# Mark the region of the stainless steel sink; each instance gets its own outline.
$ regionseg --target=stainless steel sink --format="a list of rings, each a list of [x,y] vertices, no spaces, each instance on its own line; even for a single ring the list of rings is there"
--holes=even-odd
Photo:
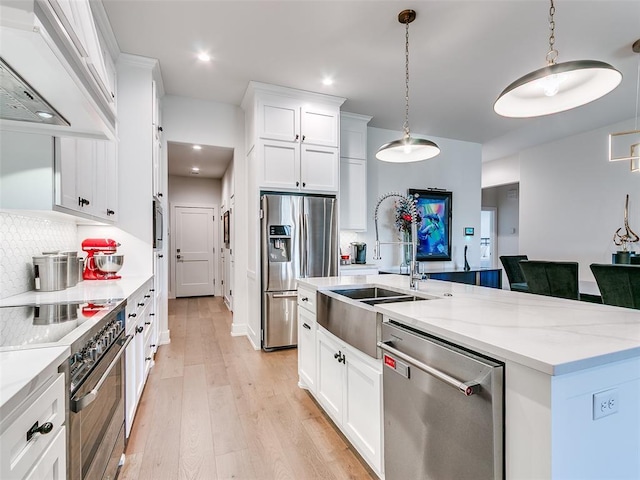
[[[375,311],[374,305],[382,304],[430,300],[438,297],[414,295],[378,287],[364,287],[360,288],[327,290],[318,292],[317,303],[317,322],[327,330],[364,353],[376,358],[380,358],[380,351],[376,344],[380,338],[382,315]]]

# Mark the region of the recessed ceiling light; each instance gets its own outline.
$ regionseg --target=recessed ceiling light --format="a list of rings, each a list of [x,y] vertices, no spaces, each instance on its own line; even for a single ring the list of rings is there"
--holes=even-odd
[[[192,149],[193,148],[195,150],[200,150],[203,148],[199,145],[193,145]]]
[[[36,111],[37,115],[44,119],[49,119],[53,118],[53,115],[51,113],[43,111]]]
[[[191,170],[191,174],[196,175],[198,175],[200,170],[198,167],[192,167]]]
[[[332,85],[334,83],[333,79],[329,77],[325,77],[322,82],[324,84],[322,85],[328,86]]]
[[[210,55],[205,52],[200,52],[202,53],[198,54],[198,59],[201,61],[205,62],[209,62],[211,59]]]

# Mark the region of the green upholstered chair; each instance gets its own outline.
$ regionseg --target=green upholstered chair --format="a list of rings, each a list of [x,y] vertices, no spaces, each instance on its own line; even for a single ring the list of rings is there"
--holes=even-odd
[[[601,293],[603,304],[640,309],[640,265],[626,265],[618,264],[614,265],[606,264],[591,264],[590,267],[593,273]]]
[[[572,262],[536,261],[524,260],[520,262],[520,266],[524,274],[530,293],[569,299],[579,300],[578,267],[578,262]]]
[[[527,255],[514,255],[510,256],[501,256],[499,257],[503,266],[509,282],[510,289],[515,291],[528,292],[528,287],[524,275],[520,267],[519,261],[528,259]]]

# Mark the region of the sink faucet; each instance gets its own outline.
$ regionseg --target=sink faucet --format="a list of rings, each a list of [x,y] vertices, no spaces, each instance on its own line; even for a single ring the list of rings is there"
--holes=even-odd
[[[380,197],[376,205],[374,214],[375,232],[376,239],[373,258],[376,260],[381,260],[380,251],[380,245],[384,244],[403,245],[410,245],[411,251],[409,272],[410,282],[410,289],[417,290],[418,286],[418,280],[422,277],[418,274],[416,258],[417,242],[417,212],[415,202],[412,197],[403,195],[398,192],[389,192]],[[411,240],[408,242],[399,241],[393,242],[380,242],[378,228],[378,211],[381,204],[384,200],[393,197],[398,198],[405,206],[411,214]]]

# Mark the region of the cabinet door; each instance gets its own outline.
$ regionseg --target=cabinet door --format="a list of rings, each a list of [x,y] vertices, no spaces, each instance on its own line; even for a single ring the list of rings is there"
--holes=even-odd
[[[134,340],[130,342],[125,351],[125,416],[126,436],[129,437],[137,406],[136,390],[137,378],[136,380],[137,346],[134,336]],[[135,330],[131,333],[135,335]]]
[[[340,425],[342,421],[343,399],[344,366],[339,360],[338,354],[344,353],[344,347],[326,334],[319,328],[316,333],[317,337],[317,379],[316,392],[317,398],[327,413]]]
[[[67,137],[56,138],[55,169],[57,178],[56,185],[56,203],[60,206],[84,213],[93,213],[94,206],[95,176],[95,140]]]
[[[376,471],[380,472],[382,467],[382,410],[381,406],[382,388],[382,374],[380,365],[372,366],[365,360],[360,358],[361,354],[348,347],[346,358],[345,374],[346,378],[345,387],[343,417],[343,428],[358,450],[372,465]]]
[[[116,222],[118,218],[118,150],[116,142],[106,142],[106,214],[108,219],[114,222]]]
[[[259,138],[289,142],[299,142],[300,138],[300,102],[296,100],[284,97],[272,96],[265,96],[258,101],[258,117],[257,134]]]
[[[337,148],[306,145],[303,144],[301,154],[301,173],[302,189],[306,191],[334,192],[338,192],[339,160]]]
[[[368,120],[355,119],[343,113],[340,120],[340,156],[356,159],[366,160],[367,132],[367,124]]]
[[[41,457],[38,459],[33,468],[25,478],[25,480],[57,480],[66,478],[66,428],[62,426],[56,437]]]
[[[303,308],[298,307],[298,370],[300,381],[310,392],[315,392],[316,374],[316,322],[315,315]]]
[[[93,200],[92,211],[94,215],[101,218],[108,219],[107,210],[107,187],[107,168],[108,162],[107,153],[107,146],[109,142],[103,141],[95,141],[95,190],[93,193]]]
[[[366,160],[353,159],[349,158],[340,158],[340,228],[344,230],[350,230],[365,231],[367,228],[366,175]]]
[[[270,141],[265,141],[258,144],[261,149],[261,155],[257,156],[263,161],[260,165],[260,187],[283,189],[299,189],[300,183],[300,149],[298,143],[293,143]]]
[[[305,105],[301,110],[300,130],[301,134],[301,140],[303,144],[324,146],[331,147],[338,147],[339,121],[339,108],[327,106]]]

